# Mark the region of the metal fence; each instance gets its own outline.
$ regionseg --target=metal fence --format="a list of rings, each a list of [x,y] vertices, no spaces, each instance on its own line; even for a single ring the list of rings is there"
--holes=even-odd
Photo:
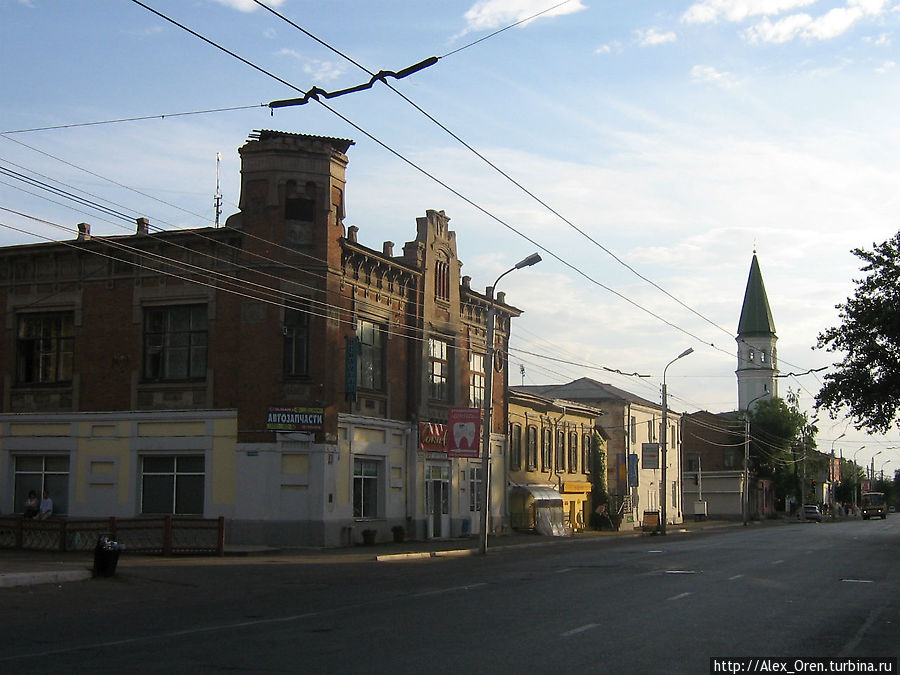
[[[120,544],[126,552],[167,554],[224,554],[224,517],[213,519],[167,515],[158,517],[87,519],[54,518],[47,520],[34,520],[19,516],[0,516],[0,549],[75,551],[92,551],[101,535],[105,534]]]

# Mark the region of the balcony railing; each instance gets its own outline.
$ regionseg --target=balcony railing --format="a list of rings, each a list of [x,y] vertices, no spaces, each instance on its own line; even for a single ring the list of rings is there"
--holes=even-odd
[[[169,515],[156,517],[87,519],[55,518],[44,520],[28,519],[20,516],[0,516],[0,549],[75,551],[92,551],[101,535],[105,534],[120,544],[128,552],[169,555],[184,554],[224,554],[224,517],[213,519]]]

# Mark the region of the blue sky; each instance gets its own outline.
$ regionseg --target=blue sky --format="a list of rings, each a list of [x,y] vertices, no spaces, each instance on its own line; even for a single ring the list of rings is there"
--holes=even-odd
[[[753,250],[757,250],[777,329],[781,371],[798,373],[831,364],[831,355],[812,348],[819,332],[839,321],[834,306],[849,296],[860,268],[850,249],[886,240],[897,231],[900,137],[899,0],[570,0],[540,17],[455,53],[456,49],[554,5],[554,0],[409,1],[405,0],[270,0],[270,6],[372,71],[401,69],[434,55],[442,59],[394,86],[592,239],[545,209],[383,85],[328,103],[352,124],[316,103],[270,112],[257,104],[298,95],[296,91],[202,42],[129,0],[0,0],[0,131],[239,106],[245,110],[2,135],[0,166],[39,174],[146,216],[160,228],[189,227],[212,223],[216,152],[220,153],[225,217],[238,208],[239,148],[253,129],[267,128],[354,139],[348,172],[347,223],[360,226],[359,241],[378,250],[386,239],[401,245],[415,235],[415,218],[431,208],[448,212],[466,273],[478,289],[536,248],[523,234],[558,256],[503,279],[507,298],[526,312],[517,324],[511,381],[537,384],[590,376],[656,400],[663,366],[689,345],[696,352],[668,370],[667,383],[675,410],[727,410],[736,407],[734,334]],[[369,75],[248,0],[146,0],[149,5],[301,89],[342,89],[365,81]],[[0,244],[72,238],[76,222],[88,220],[97,234],[123,234],[131,226],[21,191],[22,184],[0,176],[0,204],[66,229],[0,211]],[[820,425],[820,447],[844,449],[851,455],[863,444],[877,452],[876,467],[900,468],[897,433],[872,438],[841,420]],[[820,385],[816,374],[782,379],[780,394],[797,389],[806,408]],[[593,368],[549,362],[527,352],[555,355]],[[449,192],[409,164],[430,172],[470,201]],[[638,380],[602,368],[652,375]],[[665,289],[666,295],[621,263]]]

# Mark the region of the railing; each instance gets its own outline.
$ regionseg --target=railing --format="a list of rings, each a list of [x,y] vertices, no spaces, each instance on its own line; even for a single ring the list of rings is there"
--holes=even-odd
[[[0,516],[0,549],[75,551],[92,551],[101,535],[106,534],[121,545],[126,552],[155,553],[164,555],[187,554],[224,554],[224,517],[209,519],[168,515],[159,517],[87,519],[54,518],[47,520],[28,519],[20,516]]]

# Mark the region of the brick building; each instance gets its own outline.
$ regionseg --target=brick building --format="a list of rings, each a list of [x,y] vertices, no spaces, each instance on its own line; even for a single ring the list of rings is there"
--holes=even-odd
[[[242,170],[240,209],[223,227],[153,232],[147,219],[138,219],[134,235],[95,238],[83,223],[75,240],[0,248],[0,370],[3,374],[0,419],[0,511],[20,513],[27,489],[50,487],[58,516],[125,516],[165,513],[226,517],[229,541],[251,543],[333,545],[356,543],[365,528],[386,539],[392,527],[401,526],[412,536],[445,536],[478,529],[480,458],[453,458],[421,441],[420,429],[440,429],[452,407],[481,407],[486,375],[493,376],[494,472],[505,472],[506,370],[503,356],[486,370],[484,360],[488,295],[473,290],[458,258],[455,235],[444,212],[430,210],[418,220],[415,236],[396,255],[391,241],[374,250],[359,242],[357,227],[344,225],[345,171],[350,140],[260,130],[241,148]],[[497,295],[496,349],[505,355],[511,319],[521,312]],[[501,485],[493,495],[492,526],[499,526],[506,500]]]

